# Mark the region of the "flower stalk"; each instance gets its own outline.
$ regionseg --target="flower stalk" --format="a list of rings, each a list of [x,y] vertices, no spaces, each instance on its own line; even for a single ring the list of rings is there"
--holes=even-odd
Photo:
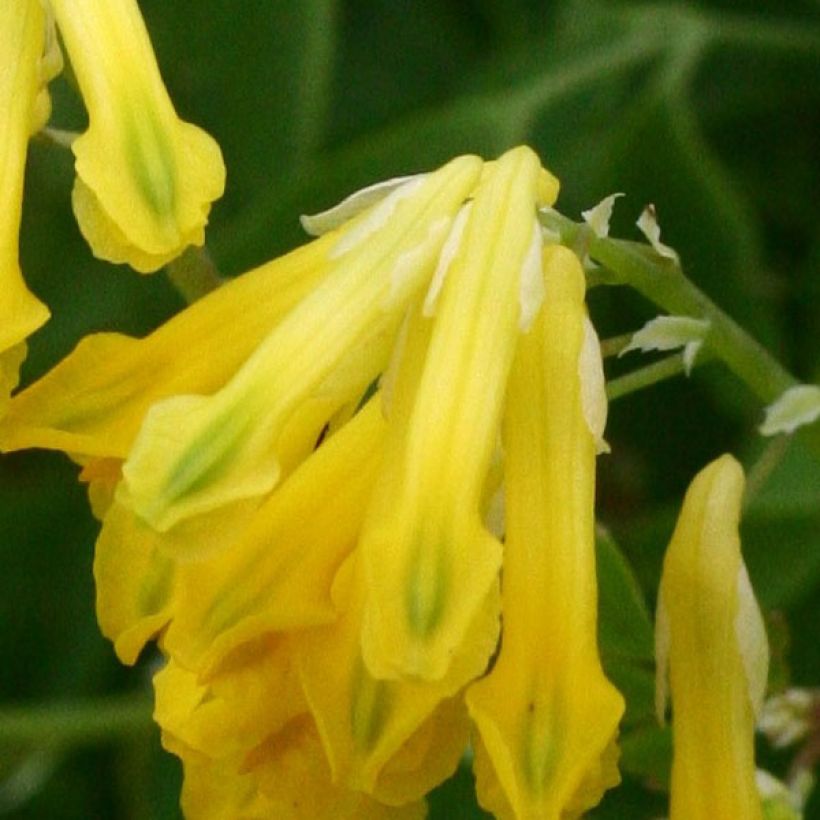
[[[540,211],[539,217],[544,228],[559,236],[561,242],[596,264],[588,273],[588,286],[629,286],[671,315],[686,316],[708,321],[710,328],[701,356],[710,356],[719,360],[738,376],[763,403],[768,405],[799,382],[773,355],[718,306],[685,275],[680,265],[672,259],[663,257],[642,243],[596,236],[586,224],[573,221],[552,210]],[[815,455],[820,459],[820,426],[813,425],[800,433]],[[617,380],[609,385],[611,399],[645,386],[642,378],[634,383],[623,382],[613,390]]]

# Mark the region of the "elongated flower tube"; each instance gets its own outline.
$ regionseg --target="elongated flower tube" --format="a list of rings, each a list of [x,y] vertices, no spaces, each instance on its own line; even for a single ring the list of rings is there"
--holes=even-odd
[[[763,817],[755,776],[754,745],[755,714],[759,711],[765,691],[768,666],[768,647],[762,619],[741,556],[738,528],[744,485],[743,470],[734,458],[726,454],[703,469],[691,483],[665,558],[659,598],[656,645],[658,669],[657,706],[661,717],[666,709],[667,679],[672,701],[674,751],[671,790],[671,820],[711,820],[715,818],[758,820]]]
[[[578,259],[567,249],[556,245],[544,251],[545,305],[532,330],[520,340],[510,379],[503,428],[505,455],[506,524],[502,609],[503,632],[500,656],[489,675],[468,689],[467,700],[480,740],[476,754],[477,785],[480,802],[498,817],[522,820],[554,820],[575,817],[598,802],[604,790],[618,783],[614,740],[625,703],[603,674],[597,648],[597,604],[594,549],[595,440],[585,415],[582,381],[589,359],[582,354],[588,324],[584,302],[585,281]]]
[[[16,384],[18,369],[25,353],[21,343],[48,319],[48,309],[26,288],[19,265],[18,236],[20,226],[27,145],[30,134],[41,126],[47,102],[40,96],[44,78],[42,58],[46,44],[46,18],[40,0],[17,0],[0,4],[0,416],[11,391]]]
[[[152,272],[181,253],[189,245],[202,245],[211,202],[223,194],[225,171],[219,147],[206,132],[178,118],[160,76],[156,60],[136,0],[50,0],[89,114],[89,130],[72,143],[77,173],[72,202],[82,232],[96,256],[114,262],[126,262],[140,272]]]
[[[537,157],[527,149],[515,149],[487,169],[462,224],[454,229],[443,264],[446,268],[433,323],[419,324],[400,352],[399,382],[393,402],[385,473],[372,502],[361,541],[369,589],[362,640],[366,664],[377,677],[413,676],[431,680],[444,678],[482,607],[491,606],[501,562],[501,545],[482,524],[481,495],[496,442],[507,377],[522,325],[522,290],[532,278],[540,282],[541,236],[534,217],[544,182]],[[471,674],[481,673],[489,653],[479,640]]]
[[[57,449],[85,458],[127,458],[148,410],[155,403],[179,393],[213,392],[224,386],[280,319],[318,283],[331,238],[321,239],[263,265],[230,282],[195,303],[142,340],[115,333],[93,334],[84,338],[75,350],[40,380],[16,395],[0,428],[0,447],[6,450],[34,447]]]

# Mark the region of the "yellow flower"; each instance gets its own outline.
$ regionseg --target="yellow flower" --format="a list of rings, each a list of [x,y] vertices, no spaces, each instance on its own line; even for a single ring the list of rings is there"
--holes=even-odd
[[[477,786],[480,802],[497,817],[542,820],[576,817],[598,802],[604,790],[619,783],[614,742],[624,701],[604,676],[597,651],[594,534],[595,439],[585,418],[582,385],[582,350],[592,339],[584,305],[584,278],[578,259],[566,248],[552,246],[543,253],[547,301],[531,332],[521,339],[510,378],[504,421],[506,525],[503,592],[503,636],[500,655],[489,675],[468,689],[467,700],[481,740],[476,749]]]
[[[455,770],[467,740],[470,710],[483,742],[476,758],[482,801],[502,817],[570,816],[594,804],[617,781],[615,735],[623,703],[602,672],[597,652],[593,520],[594,466],[606,413],[600,351],[585,312],[583,272],[570,250],[545,246],[536,211],[554,201],[558,186],[530,149],[520,146],[493,162],[461,156],[436,171],[368,188],[325,213],[304,220],[319,239],[220,288],[141,341],[111,334],[90,337],[48,375],[14,398],[0,429],[0,446],[62,448],[82,464],[96,514],[104,520],[95,560],[100,625],[125,663],[133,663],[147,640],[157,637],[168,664],[157,679],[157,715],[167,746],[182,758],[186,774],[183,802],[190,817],[418,817],[425,794]],[[506,491],[510,512],[506,543],[502,543],[498,500]],[[503,620],[502,648],[496,666],[482,682],[498,645]],[[525,651],[535,643],[546,648],[539,658]]]
[[[657,702],[660,717],[665,711],[667,691],[667,666],[672,703],[674,751],[671,790],[671,820],[755,820],[763,816],[755,780],[754,739],[755,715],[764,700],[768,666],[768,647],[763,623],[741,556],[738,528],[744,485],[743,468],[727,454],[704,468],[694,479],[688,491],[665,559],[658,606],[657,643],[658,679]]]
[[[155,677],[156,707],[154,716],[162,728],[163,745],[182,759],[185,773],[182,801],[185,816],[198,820],[236,818],[243,820],[298,820],[305,817],[311,820],[420,820],[425,814],[423,801],[415,801],[399,807],[385,804],[360,791],[348,789],[333,778],[317,729],[301,690],[290,643],[268,639],[252,642],[228,659],[217,673],[204,682],[171,660]]]
[[[54,58],[44,59],[46,47],[46,18],[40,0],[16,0],[0,4],[0,143],[0,291],[0,416],[3,411],[9,394],[16,385],[18,369],[25,354],[23,341],[48,319],[49,311],[26,287],[19,266],[18,237],[21,217],[25,163],[29,136],[41,126],[49,108],[48,97],[43,87],[54,67]]]
[[[19,266],[18,243],[28,138],[47,124],[51,104],[46,85],[63,67],[54,24],[56,16],[89,112],[90,129],[73,142],[78,175],[73,194],[74,207],[81,229],[97,256],[115,262],[127,262],[142,272],[154,270],[182,252],[189,244],[202,245],[210,203],[224,191],[224,167],[218,145],[203,131],[178,119],[161,80],[148,36],[134,0],[13,0],[0,7],[0,195],[0,391],[0,416],[5,410],[9,394],[17,384],[19,367],[25,355],[24,340],[49,318],[49,310],[26,289]]]
[[[189,245],[202,245],[210,204],[223,193],[225,172],[218,144],[202,130],[178,118],[164,86],[136,0],[50,0],[89,114],[89,130],[73,142],[77,174],[72,201],[80,227],[96,256],[114,262],[126,262],[141,272],[154,271],[181,253]]]

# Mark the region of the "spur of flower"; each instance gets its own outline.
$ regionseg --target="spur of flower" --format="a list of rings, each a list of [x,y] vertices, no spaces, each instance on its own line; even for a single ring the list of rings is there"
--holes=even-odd
[[[604,676],[597,650],[593,510],[596,453],[602,449],[606,407],[600,350],[586,311],[584,274],[578,257],[542,234],[536,211],[553,203],[559,186],[528,147],[518,147],[492,162],[462,155],[436,171],[378,184],[303,222],[316,240],[219,288],[141,341],[109,333],[88,338],[52,372],[13,399],[0,431],[4,449],[38,446],[64,450],[82,464],[95,512],[104,520],[95,562],[99,620],[123,661],[133,663],[146,641],[156,636],[167,663],[156,679],[157,717],[166,744],[185,764],[184,808],[190,817],[416,817],[424,813],[423,795],[454,771],[473,731],[479,800],[500,818],[578,817],[618,781],[616,735],[624,701]]]

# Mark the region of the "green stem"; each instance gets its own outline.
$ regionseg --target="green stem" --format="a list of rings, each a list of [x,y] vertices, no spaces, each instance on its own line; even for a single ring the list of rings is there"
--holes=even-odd
[[[678,375],[685,370],[682,354],[676,354],[638,369],[608,382],[606,390],[608,399],[612,401],[626,395],[653,385],[661,381]]]
[[[588,279],[588,287],[602,285],[629,285],[669,314],[690,317],[708,321],[710,326],[700,361],[706,356],[720,360],[747,385],[764,405],[771,404],[789,388],[799,383],[771,354],[689,280],[675,261],[661,257],[647,244],[594,236],[589,226],[568,219],[554,210],[546,209],[539,214],[542,224],[582,258],[597,263]],[[820,424],[813,424],[799,431],[798,435],[816,455],[820,458]],[[618,386],[619,396],[624,394],[623,384],[630,385],[628,381]]]
[[[769,441],[761,454],[748,470],[743,502],[744,507],[748,507],[763,488],[772,474],[784,457],[792,440],[792,436],[778,435]]]
[[[151,699],[141,694],[137,695],[111,696],[107,698],[47,705],[8,707],[0,707],[0,746],[19,746],[43,748],[94,744],[124,737],[132,737],[149,731],[153,728]]]
[[[619,355],[623,349],[627,347],[633,338],[633,332],[605,339],[600,341],[601,353],[603,358],[608,358]]]
[[[611,285],[629,285],[670,314],[704,319],[711,323],[705,346],[747,384],[763,403],[769,404],[779,397],[784,391],[798,382],[766,349],[750,336],[730,317],[716,305],[686,277],[675,262],[661,258],[648,247],[639,243],[606,239],[595,239],[590,244],[590,256],[604,267],[603,276]]]
[[[170,262],[166,268],[166,273],[169,279],[188,304],[191,304],[219,287],[224,282],[206,249],[191,246],[183,254]]]

